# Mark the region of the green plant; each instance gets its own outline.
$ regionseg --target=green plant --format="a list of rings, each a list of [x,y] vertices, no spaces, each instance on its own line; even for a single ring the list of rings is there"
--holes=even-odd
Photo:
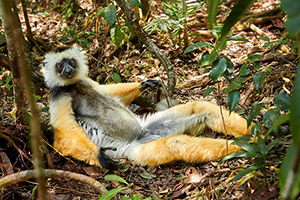
[[[57,41],[62,41],[66,43],[76,41],[74,42],[79,42],[81,46],[82,46],[85,48],[89,48],[89,44],[88,39],[87,41],[88,36],[95,36],[95,33],[90,31],[81,31],[78,27],[73,25],[69,25],[68,27],[64,28],[64,30],[62,32],[63,35],[57,39],[59,40]]]
[[[107,175],[103,178],[106,180],[116,181],[122,183],[126,185],[126,187],[120,187],[112,189],[107,192],[98,199],[99,200],[108,200],[113,198],[118,194],[124,190],[131,190],[131,188],[132,184],[130,184],[121,177],[117,175]],[[135,194],[130,195],[132,196],[125,196],[121,195],[121,198],[124,200],[142,200],[142,199],[139,195]],[[144,199],[146,200],[151,200],[150,196],[149,198]]]
[[[121,44],[124,37],[128,44],[129,45],[129,40],[135,35],[130,24],[128,22],[124,17],[121,17],[125,22],[126,25],[121,25],[117,23],[117,11],[115,5],[110,5],[105,8],[105,13],[104,17],[106,21],[110,26],[111,27],[110,32],[111,39],[114,44],[118,47],[120,47]],[[130,47],[128,46],[127,46],[128,49]]]
[[[278,127],[289,120],[289,114],[285,114],[281,115],[279,111],[283,112],[287,112],[290,107],[290,96],[285,93],[281,93],[274,97],[273,101],[276,107],[275,108],[271,108],[264,114],[263,119],[264,124],[269,130],[262,139],[262,137],[260,133],[263,125],[260,123],[255,124],[252,128],[252,134],[253,138],[247,137],[242,137],[235,139],[234,143],[242,148],[246,152],[240,152],[231,154],[221,160],[224,161],[233,158],[241,157],[246,158],[253,158],[255,164],[240,172],[230,181],[235,181],[240,179],[244,176],[254,171],[259,170],[262,172],[266,180],[267,175],[266,170],[266,159],[270,150],[282,139],[278,138],[267,144],[268,135],[272,132],[276,132]],[[253,106],[250,112],[247,117],[247,123],[249,127],[254,118],[258,116],[265,103],[258,103]]]
[[[145,30],[151,33],[154,32],[158,32],[164,34],[164,33],[168,33],[170,37],[171,43],[173,44],[174,42],[172,38],[179,37],[179,41],[180,39],[180,35],[182,31],[187,31],[187,20],[190,15],[194,13],[202,6],[203,2],[199,2],[191,1],[187,2],[183,1],[165,1],[167,2],[162,2],[165,13],[167,16],[164,18],[155,19],[147,24],[144,28],[145,28]]]
[[[294,84],[293,96],[291,98],[288,94],[282,93],[273,98],[274,107],[269,108],[263,117],[263,125],[269,129],[265,134],[264,138],[260,135],[262,124],[258,123],[252,129],[253,139],[243,137],[235,140],[235,143],[243,148],[246,152],[232,154],[222,160],[224,161],[235,157],[244,157],[253,159],[255,164],[237,174],[231,181],[237,180],[249,173],[255,174],[255,171],[260,170],[266,179],[266,159],[271,148],[279,142],[280,138],[268,143],[268,137],[271,132],[277,132],[280,125],[290,121],[293,138],[293,142],[282,164],[280,172],[280,186],[283,196],[288,199],[295,198],[300,189],[300,147],[300,133],[299,108],[300,90],[298,81],[300,80],[298,71],[296,80]],[[223,90],[223,94],[227,94],[227,101],[230,112],[235,108],[240,99],[240,94],[239,90],[242,88],[246,81],[250,81],[252,76],[253,85],[256,90],[255,93],[259,94],[265,79],[272,70],[268,68],[261,68],[261,60],[264,55],[255,54],[248,57],[245,64],[240,68],[239,73],[235,78],[231,79],[232,70],[231,65],[232,64],[228,58],[218,56],[218,52],[226,45],[226,41],[231,39],[245,41],[243,38],[226,37],[231,28],[240,18],[253,1],[252,0],[244,1],[238,1],[225,21],[221,30],[214,26],[219,3],[219,0],[209,1],[208,10],[208,21],[216,40],[215,44],[204,42],[199,42],[192,45],[185,49],[184,54],[202,48],[212,48],[211,52],[204,52],[199,63],[199,67],[206,67],[206,71],[210,73],[210,78],[214,81],[223,76],[230,82],[229,86]],[[300,7],[299,3],[293,0],[282,0],[284,7],[288,14],[287,27],[288,31],[293,35],[297,35],[299,49],[300,18],[296,8]],[[281,45],[292,44],[286,33],[280,40],[271,42],[269,38],[263,37],[261,39],[266,41],[264,45],[270,49],[264,53],[273,53]],[[252,108],[247,118],[248,127],[258,115],[265,105],[264,103],[257,103]],[[203,96],[208,95],[217,88],[212,87],[207,89]],[[290,165],[291,161],[294,165]],[[291,109],[291,114],[288,113]]]
[[[66,3],[65,1],[61,7],[59,12],[64,15],[65,15],[66,20],[67,20],[73,16],[77,16],[78,14],[79,5],[78,4],[76,0],[67,0]]]
[[[300,188],[300,108],[299,104],[300,94],[300,68],[298,64],[297,74],[294,83],[293,94],[291,98],[290,113],[290,124],[292,136],[292,143],[287,152],[284,158],[281,166],[280,171],[279,183],[282,197],[285,199],[295,199],[298,194],[299,196]],[[287,14],[286,28],[289,34],[295,37],[297,42],[298,56],[300,52],[300,28],[300,15],[298,11],[297,11],[300,7],[300,3],[295,0],[281,0],[281,8],[288,13]]]
[[[281,140],[278,139],[274,140],[267,145],[266,144],[260,134],[257,134],[257,136],[255,140],[253,138],[247,137],[242,137],[235,139],[234,144],[239,145],[243,150],[244,148],[245,152],[239,152],[231,154],[222,159],[222,162],[232,158],[253,158],[255,165],[249,167],[245,169],[240,172],[233,178],[229,181],[236,181],[240,179],[247,174],[260,169],[263,174],[266,182],[267,173],[266,172],[266,159],[267,155],[272,148]],[[253,128],[256,129],[257,127]]]
[[[11,73],[9,73],[5,80],[6,81],[0,80],[0,86],[2,86],[2,85],[8,90],[9,90],[13,87],[12,82],[12,77]],[[6,72],[8,72],[8,70],[2,70],[0,71],[0,75],[1,75]]]

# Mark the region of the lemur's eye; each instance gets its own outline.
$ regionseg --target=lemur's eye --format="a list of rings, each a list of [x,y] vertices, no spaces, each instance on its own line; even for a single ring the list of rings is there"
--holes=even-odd
[[[70,61],[70,64],[74,67],[76,64],[76,60],[72,58]]]
[[[59,70],[61,70],[62,69],[62,65],[58,63],[56,65],[56,69]]]

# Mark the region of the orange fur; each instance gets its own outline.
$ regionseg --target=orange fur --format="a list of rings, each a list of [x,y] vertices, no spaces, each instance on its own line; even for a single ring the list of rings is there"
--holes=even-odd
[[[83,129],[76,123],[71,106],[71,98],[65,97],[58,101],[52,106],[50,111],[51,115],[51,119],[52,125],[54,129],[54,148],[61,152],[65,156],[71,156],[75,158],[86,162],[92,165],[100,166],[97,156],[99,151],[99,147],[98,147],[88,139]]]
[[[178,135],[164,138],[154,141],[143,144],[136,150],[134,154],[136,163],[143,165],[156,166],[161,164],[165,164],[173,161],[182,160],[194,163],[211,161],[219,159],[224,157],[230,154],[241,150],[240,146],[233,145],[229,145],[227,154],[226,140],[222,139],[202,138],[194,137],[186,135]],[[233,141],[229,140],[229,144]]]
[[[140,91],[141,83],[123,83],[104,85],[100,85],[96,82],[90,79],[89,78],[89,83],[92,85],[95,90],[104,95],[115,97],[119,98],[121,102],[125,105],[126,105],[130,104],[133,100],[139,96],[141,92]]]
[[[141,84],[139,83],[117,83],[119,84],[104,85],[100,85],[100,88],[102,92],[109,96],[112,96],[120,98],[121,102],[125,105],[127,105],[131,103],[132,101],[140,95],[140,88]]]

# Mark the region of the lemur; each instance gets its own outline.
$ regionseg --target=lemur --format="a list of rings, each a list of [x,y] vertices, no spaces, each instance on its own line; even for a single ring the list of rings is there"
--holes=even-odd
[[[216,160],[224,157],[228,154],[242,150],[238,145],[229,144],[227,153],[226,140],[191,136],[186,133],[194,134],[207,127],[217,132],[226,133],[233,136],[244,136],[250,134],[250,130],[247,126],[246,120],[233,112],[229,115],[228,111],[222,107],[223,120],[219,106],[213,103],[199,100],[176,106],[141,118],[135,114],[126,107],[148,86],[157,82],[151,80],[141,83],[124,83],[101,85],[87,77],[88,69],[85,51],[77,45],[66,47],[61,47],[50,52],[45,55],[43,72],[46,85],[50,90],[50,122],[54,131],[54,147],[65,156],[70,156],[90,164],[106,168],[114,167],[115,163],[112,159],[126,158],[140,165],[156,166],[179,160],[194,163]]]

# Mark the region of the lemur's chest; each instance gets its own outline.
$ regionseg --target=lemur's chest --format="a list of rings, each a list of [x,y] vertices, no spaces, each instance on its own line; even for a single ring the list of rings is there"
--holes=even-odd
[[[70,93],[73,97],[72,106],[76,119],[83,121],[89,124],[93,127],[100,130],[105,135],[111,136],[124,140],[132,141],[140,132],[141,128],[139,120],[131,111],[126,108],[115,98],[109,96],[105,96],[99,93],[92,88],[88,85],[84,84],[79,84],[74,87]]]

